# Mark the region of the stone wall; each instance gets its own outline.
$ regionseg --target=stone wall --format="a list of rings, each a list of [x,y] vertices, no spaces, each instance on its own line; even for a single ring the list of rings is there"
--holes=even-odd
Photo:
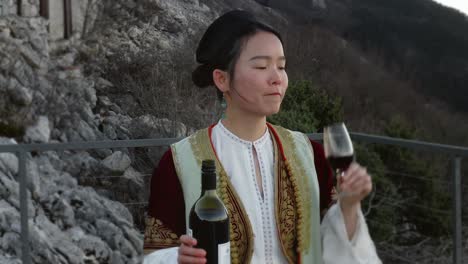
[[[20,9],[21,11],[21,15],[27,17],[34,17],[39,15],[40,5],[40,0],[22,0]],[[5,15],[18,14],[18,0],[4,0],[0,1],[0,16]]]
[[[39,16],[40,4],[40,0],[22,0],[21,3],[21,15],[25,17],[34,17]]]
[[[80,38],[92,29],[94,22],[97,19],[102,1],[96,0],[81,0],[79,1],[70,1],[71,7],[71,26],[72,30],[71,34],[79,38]],[[50,40],[56,40],[63,39],[65,34],[64,0],[49,0],[49,24]]]
[[[49,8],[48,12],[49,16],[49,35],[51,40],[56,40],[64,38],[64,31],[65,33],[64,26],[65,21],[64,16],[64,1],[62,0],[49,0]]]
[[[22,17],[37,17],[43,14],[48,20],[48,27],[50,39],[54,41],[62,39],[65,37],[65,23],[64,0],[22,0],[20,10]],[[72,30],[71,34],[79,38],[91,30],[100,10],[100,6],[102,5],[102,1],[98,0],[70,0],[71,8],[71,26]],[[19,0],[0,0],[0,16],[13,15],[18,15],[19,12],[18,7]],[[42,5],[48,7],[48,9],[41,12],[41,1],[47,1],[49,5]]]
[[[17,4],[16,0],[4,0],[0,1],[0,16],[5,15],[13,14],[17,14]]]

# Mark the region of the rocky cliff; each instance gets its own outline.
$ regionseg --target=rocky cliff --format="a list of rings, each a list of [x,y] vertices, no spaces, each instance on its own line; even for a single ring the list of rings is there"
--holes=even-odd
[[[189,83],[181,78],[188,78],[192,66],[194,45],[202,29],[220,13],[229,9],[240,7],[252,10],[266,17],[282,18],[270,9],[254,2],[245,0],[232,3],[193,0],[91,1],[82,2],[72,14],[79,25],[68,39],[61,38],[60,24],[53,17],[45,18],[40,16],[39,1],[26,1],[19,16],[13,0],[3,7],[0,19],[0,144],[55,143],[142,138],[182,137],[218,118],[219,108],[214,91],[194,92]],[[149,175],[164,148],[155,148],[145,150],[115,149],[28,153],[27,158],[29,232],[30,238],[29,246],[33,263],[138,263],[141,259],[143,240],[142,230],[145,207],[140,205],[147,200]],[[21,263],[18,167],[18,159],[13,153],[0,153],[0,263]],[[180,98],[188,93],[194,95],[193,105],[183,107],[186,102]],[[180,108],[173,117],[163,110],[169,107]],[[199,118],[193,118],[193,114],[200,114]]]
[[[9,15],[0,18],[0,52],[1,56],[0,71],[0,110],[1,144],[33,143],[48,143],[97,140],[107,137],[97,129],[101,122],[94,112],[98,102],[94,81],[82,75],[81,67],[74,62],[74,46],[79,40],[69,40],[62,43],[49,43],[46,19],[38,17],[24,17]],[[63,153],[49,152],[28,154],[27,160],[30,249],[33,263],[137,263],[141,252],[142,242],[142,235],[134,226],[133,217],[125,206],[100,194],[93,188],[80,186],[78,176],[88,174],[92,177],[99,176],[99,172],[91,173],[97,168],[106,168],[106,160],[130,158],[121,152],[113,152],[109,150],[100,152],[94,158],[90,153],[68,151]],[[0,157],[0,187],[1,205],[0,230],[1,234],[0,263],[20,263],[19,259],[21,255],[20,232],[18,169],[18,160],[14,154],[2,153]],[[126,168],[120,167],[120,173],[133,173],[132,168],[127,164]],[[52,50],[51,45],[61,45],[67,48]]]

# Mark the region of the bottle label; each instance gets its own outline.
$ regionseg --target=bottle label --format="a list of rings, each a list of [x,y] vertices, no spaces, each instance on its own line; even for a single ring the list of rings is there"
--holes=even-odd
[[[229,264],[231,263],[230,246],[230,242],[227,242],[223,244],[218,244],[218,264]]]
[[[193,237],[193,234],[192,229],[188,228],[187,233],[188,236]]]

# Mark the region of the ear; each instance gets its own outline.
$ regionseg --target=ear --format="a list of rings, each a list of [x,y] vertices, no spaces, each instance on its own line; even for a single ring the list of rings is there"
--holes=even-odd
[[[219,90],[223,93],[227,92],[229,89],[229,77],[227,72],[217,69],[216,68],[213,72],[213,79],[214,83]]]

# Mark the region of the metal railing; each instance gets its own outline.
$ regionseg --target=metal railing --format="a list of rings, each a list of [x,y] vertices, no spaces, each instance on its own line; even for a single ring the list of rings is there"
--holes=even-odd
[[[181,139],[173,138],[166,138],[164,139],[114,140],[90,142],[55,143],[45,144],[22,144],[0,145],[0,153],[15,153],[19,161],[19,171],[18,169],[20,196],[20,214],[21,224],[22,260],[23,264],[30,264],[31,260],[28,242],[29,242],[27,190],[27,186],[26,161],[28,152],[56,151],[71,150],[86,150],[112,148],[160,147],[169,145]],[[452,179],[454,188],[452,197],[453,241],[453,264],[462,264],[462,222],[461,199],[462,195],[461,184],[461,161],[462,157],[468,157],[468,147],[463,147],[430,143],[421,141],[400,139],[382,136],[371,135],[359,133],[351,133],[351,137],[355,141],[390,145],[431,152],[442,153],[450,155],[452,159],[453,177]],[[322,134],[318,133],[308,134],[311,139],[322,140]]]

